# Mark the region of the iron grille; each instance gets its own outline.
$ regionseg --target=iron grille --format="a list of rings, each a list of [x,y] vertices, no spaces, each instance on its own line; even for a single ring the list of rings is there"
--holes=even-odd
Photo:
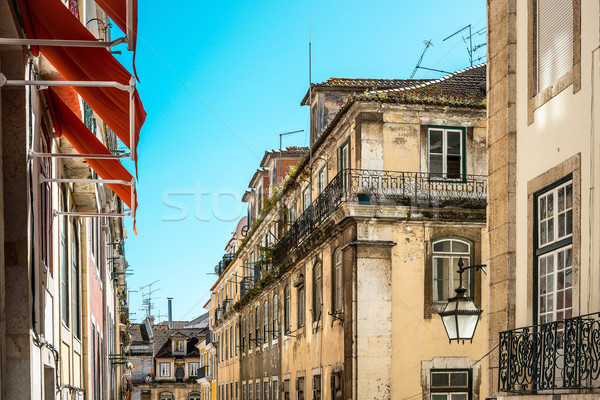
[[[499,339],[499,378],[498,391],[503,392],[532,392],[574,389],[589,389],[600,388],[600,314],[589,314],[564,320],[500,332]]]
[[[333,213],[342,202],[351,202],[366,205],[375,205],[434,207],[456,207],[472,209],[485,209],[487,202],[487,183],[484,175],[463,175],[461,179],[449,179],[440,174],[432,175],[428,173],[346,169],[338,173],[309,207],[296,220],[274,248],[273,257],[275,264],[280,263],[287,255],[292,250],[311,234],[327,217]]]

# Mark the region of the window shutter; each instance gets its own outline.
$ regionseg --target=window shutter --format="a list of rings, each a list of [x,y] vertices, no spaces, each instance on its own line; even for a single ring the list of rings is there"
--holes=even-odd
[[[538,92],[550,86],[555,82],[563,75],[571,70],[573,66],[573,0],[538,0],[537,11],[537,39],[538,57],[537,62],[538,82]]]

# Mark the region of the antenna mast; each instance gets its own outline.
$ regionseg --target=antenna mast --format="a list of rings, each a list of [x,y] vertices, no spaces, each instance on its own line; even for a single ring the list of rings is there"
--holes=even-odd
[[[416,65],[410,77],[410,79],[414,79],[413,78],[420,67],[421,64],[426,51],[427,51],[430,46],[433,46],[433,44],[430,39],[423,42],[425,44],[425,48],[424,48],[422,53],[419,59],[418,60]]]
[[[160,290],[160,288],[152,290],[153,285],[161,280],[157,280],[140,288],[140,292],[142,292],[142,309],[146,311],[146,317],[148,318],[152,316],[152,309],[154,308],[152,294]],[[147,288],[147,292],[143,291]]]

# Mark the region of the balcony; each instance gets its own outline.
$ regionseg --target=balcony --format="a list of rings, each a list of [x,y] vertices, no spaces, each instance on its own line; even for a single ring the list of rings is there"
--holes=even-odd
[[[214,270],[216,274],[220,276],[225,270],[234,259],[235,261],[235,255],[232,253],[226,253],[215,267]]]
[[[534,393],[548,391],[580,389],[600,389],[600,314],[590,314],[554,322],[501,332],[499,339],[499,376],[498,391],[503,392]]]
[[[305,239],[344,202],[365,205],[411,206],[420,207],[454,207],[472,209],[485,209],[487,202],[487,188],[486,177],[482,175],[463,175],[461,179],[451,179],[442,175],[425,173],[346,169],[339,172],[309,207],[303,212],[277,244],[273,252],[273,258],[276,263],[282,262],[285,256]]]
[[[210,370],[207,366],[203,366],[198,369],[198,373],[197,376],[198,380],[202,379],[206,379],[209,381],[213,380],[210,374]]]

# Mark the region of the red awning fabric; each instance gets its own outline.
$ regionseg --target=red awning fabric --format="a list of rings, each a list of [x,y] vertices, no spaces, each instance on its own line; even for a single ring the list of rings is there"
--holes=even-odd
[[[76,81],[114,81],[128,86],[131,75],[105,48],[39,46],[42,53],[59,72],[65,80]],[[28,37],[38,39],[83,40],[93,41],[97,40],[59,0],[17,0],[23,19]],[[124,143],[131,149],[129,126],[129,104],[130,96],[129,92],[114,88],[86,87],[73,87],[79,94]],[[135,110],[135,142],[138,143],[140,130],[145,120],[146,114],[136,89],[133,94]]]
[[[127,29],[127,0],[96,0],[96,2],[108,15],[126,35],[128,34]],[[132,3],[133,18],[132,35],[134,37],[128,38],[131,41],[133,49],[133,69],[137,79],[137,73],[135,69],[135,55],[137,42],[138,6],[137,0],[130,0]]]
[[[111,153],[102,143],[71,110],[62,100],[52,88],[44,91],[57,135],[63,135],[80,154],[105,154],[110,155]],[[133,177],[118,160],[112,159],[85,159],[89,166],[104,180],[119,180],[132,182]],[[132,210],[137,208],[137,199],[132,197],[131,186],[120,184],[109,183],[108,185],[123,202],[129,206]]]

